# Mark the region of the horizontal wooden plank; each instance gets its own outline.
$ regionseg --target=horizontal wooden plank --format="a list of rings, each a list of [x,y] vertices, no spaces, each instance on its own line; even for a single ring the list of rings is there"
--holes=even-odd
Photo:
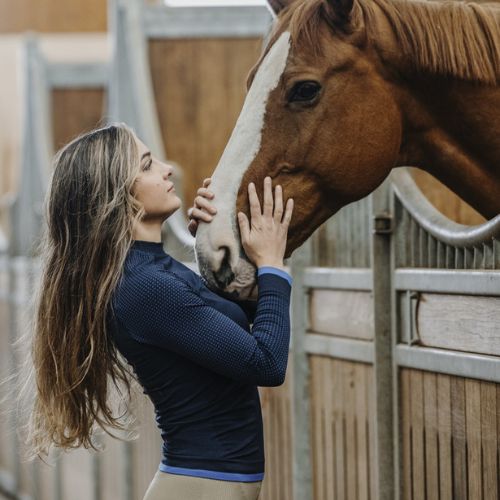
[[[373,339],[374,335],[373,318],[373,297],[371,293],[367,292],[314,289],[310,295],[310,328],[318,333],[329,334],[367,340]]]
[[[418,306],[417,323],[419,343],[424,346],[495,355],[500,355],[500,298],[433,294],[422,294]]]

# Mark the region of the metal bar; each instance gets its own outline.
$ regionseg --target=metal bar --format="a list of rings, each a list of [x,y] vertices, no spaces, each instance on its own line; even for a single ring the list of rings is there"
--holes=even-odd
[[[395,397],[393,389],[394,380],[393,373],[392,342],[392,301],[391,278],[391,234],[373,232],[372,242],[374,323],[374,367],[375,409],[374,421],[375,433],[375,474],[374,481],[376,498],[383,499],[393,499],[395,494],[394,439],[394,417],[393,398]],[[389,182],[385,181],[372,195],[372,220],[384,214],[391,215],[390,190]]]
[[[356,267],[353,261],[353,254],[354,250],[353,239],[353,226],[354,206],[350,205],[351,206],[346,207],[346,218],[345,222],[346,226],[346,267]]]
[[[464,248],[455,248],[454,255],[455,253],[455,269],[464,269]]]
[[[371,265],[371,229],[369,225],[370,223],[370,197],[365,197],[363,200],[363,206],[362,210],[363,216],[363,223],[362,225],[363,237],[364,267],[369,268]]]
[[[311,250],[310,240],[306,242],[293,256],[291,262],[292,273],[294,277],[294,285],[292,289],[291,305],[293,369],[293,392],[292,399],[293,403],[292,414],[293,458],[293,484],[294,500],[309,500],[313,497],[312,484],[310,429],[310,387],[309,382],[310,376],[308,358],[305,347],[306,333],[308,326],[309,311],[308,306],[309,302],[308,291],[304,281],[306,266],[310,264]]]
[[[110,69],[108,64],[104,63],[47,63],[47,79],[48,83],[51,87],[62,88],[99,88],[103,87],[107,88],[110,76]]]
[[[459,224],[449,219],[442,214],[432,205],[421,191],[408,171],[404,168],[393,169],[390,177],[393,184],[393,188],[398,198],[422,228],[439,240],[456,247],[470,247],[490,240],[500,236],[500,214],[486,223],[476,226],[470,226]]]
[[[10,500],[35,500],[34,498],[26,494],[22,494],[18,491],[16,486],[16,482],[14,478],[10,472],[0,468],[0,495]]]
[[[437,266],[437,242],[435,238],[430,235],[428,235],[427,258],[427,267],[432,268],[436,268]]]
[[[307,330],[305,341],[305,351],[309,354],[314,354],[328,356],[334,358],[363,362],[372,364],[374,360],[374,345],[372,341],[363,340],[334,336],[329,336],[318,334]]]
[[[500,272],[496,272],[480,270],[438,270],[400,269],[395,271],[394,282],[394,286],[396,290],[416,290],[424,292],[428,292],[476,295],[487,295],[500,296]]]
[[[411,253],[411,258],[410,263],[411,267],[418,267],[418,257],[417,253],[418,245],[418,227],[414,219],[412,217],[410,220],[410,232],[409,237],[410,235]]]
[[[446,248],[445,244],[440,241],[436,240],[437,242],[437,254],[436,267],[439,268],[445,268],[446,266]]]
[[[500,269],[500,238],[495,238],[493,241],[493,269]]]
[[[427,234],[423,228],[419,227],[418,236],[419,245],[418,250],[419,256],[419,267],[423,268],[427,267],[427,250],[428,252],[427,243]]]
[[[472,378],[499,383],[500,383],[500,357],[494,356],[482,355],[464,352],[422,347],[411,347],[404,345],[397,345],[395,348],[395,354],[396,360],[399,366],[430,371],[468,378]]]
[[[487,243],[483,243],[483,250],[482,254],[483,256],[483,260],[481,266],[484,269],[493,269],[493,242],[489,242]]]
[[[450,246],[451,245],[446,245],[446,247],[445,254],[446,252],[445,261],[445,268],[448,269],[452,269],[455,267],[455,263],[454,259],[455,255],[454,251],[454,247]]]
[[[100,452],[95,452],[95,450],[92,454],[92,470],[93,492],[93,500],[102,500],[101,484],[102,480],[101,469],[101,461],[102,463]]]
[[[129,441],[125,441],[123,444],[124,452],[124,486],[125,500],[134,500],[135,496],[134,494],[135,476],[135,469],[133,465],[133,455],[134,451],[133,447],[133,443]]]
[[[10,444],[12,448],[12,453],[13,469],[9,489],[12,494],[18,495],[20,483],[21,473],[20,458],[18,448],[18,441],[16,429],[17,421],[15,413],[11,412],[8,419]],[[17,339],[17,307],[9,304],[9,366],[8,371],[9,375],[17,372],[18,366],[18,362],[16,350],[13,347]],[[8,284],[9,296],[14,295],[19,287],[19,270],[15,269],[14,265],[9,266]],[[17,382],[17,377],[10,382],[16,390]]]
[[[464,248],[463,251],[463,269],[465,270],[469,269],[473,269],[473,256],[474,248],[472,247],[470,248]]]
[[[368,269],[348,268],[333,268],[309,267],[304,270],[304,279],[303,286],[311,288],[338,289],[339,290],[350,290],[371,291],[373,287],[373,275],[372,271]]]
[[[144,31],[149,38],[169,39],[176,38],[214,38],[263,37],[268,33],[272,24],[272,17],[266,6],[239,6],[183,7],[153,6],[145,7],[143,21]]]

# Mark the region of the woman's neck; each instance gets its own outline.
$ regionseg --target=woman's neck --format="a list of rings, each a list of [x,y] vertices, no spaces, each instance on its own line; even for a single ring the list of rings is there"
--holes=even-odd
[[[162,223],[157,221],[144,221],[144,220],[137,223],[134,228],[132,235],[134,240],[137,240],[153,242],[161,242],[161,229]]]

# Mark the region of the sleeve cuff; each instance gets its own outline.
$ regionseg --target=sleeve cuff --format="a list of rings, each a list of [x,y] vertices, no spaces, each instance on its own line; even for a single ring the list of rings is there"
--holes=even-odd
[[[265,273],[273,274],[277,275],[287,280],[291,287],[292,285],[293,279],[290,274],[283,270],[270,266],[263,266],[258,268],[257,275],[259,276],[262,274],[267,274]]]

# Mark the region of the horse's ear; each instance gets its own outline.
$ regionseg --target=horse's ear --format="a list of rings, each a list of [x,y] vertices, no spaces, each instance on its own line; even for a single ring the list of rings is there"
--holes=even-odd
[[[267,0],[268,6],[273,14],[276,16],[285,8],[291,4],[295,0]]]
[[[350,21],[354,3],[354,0],[327,0],[328,10],[328,14],[331,18],[332,21],[336,24],[345,24]]]

